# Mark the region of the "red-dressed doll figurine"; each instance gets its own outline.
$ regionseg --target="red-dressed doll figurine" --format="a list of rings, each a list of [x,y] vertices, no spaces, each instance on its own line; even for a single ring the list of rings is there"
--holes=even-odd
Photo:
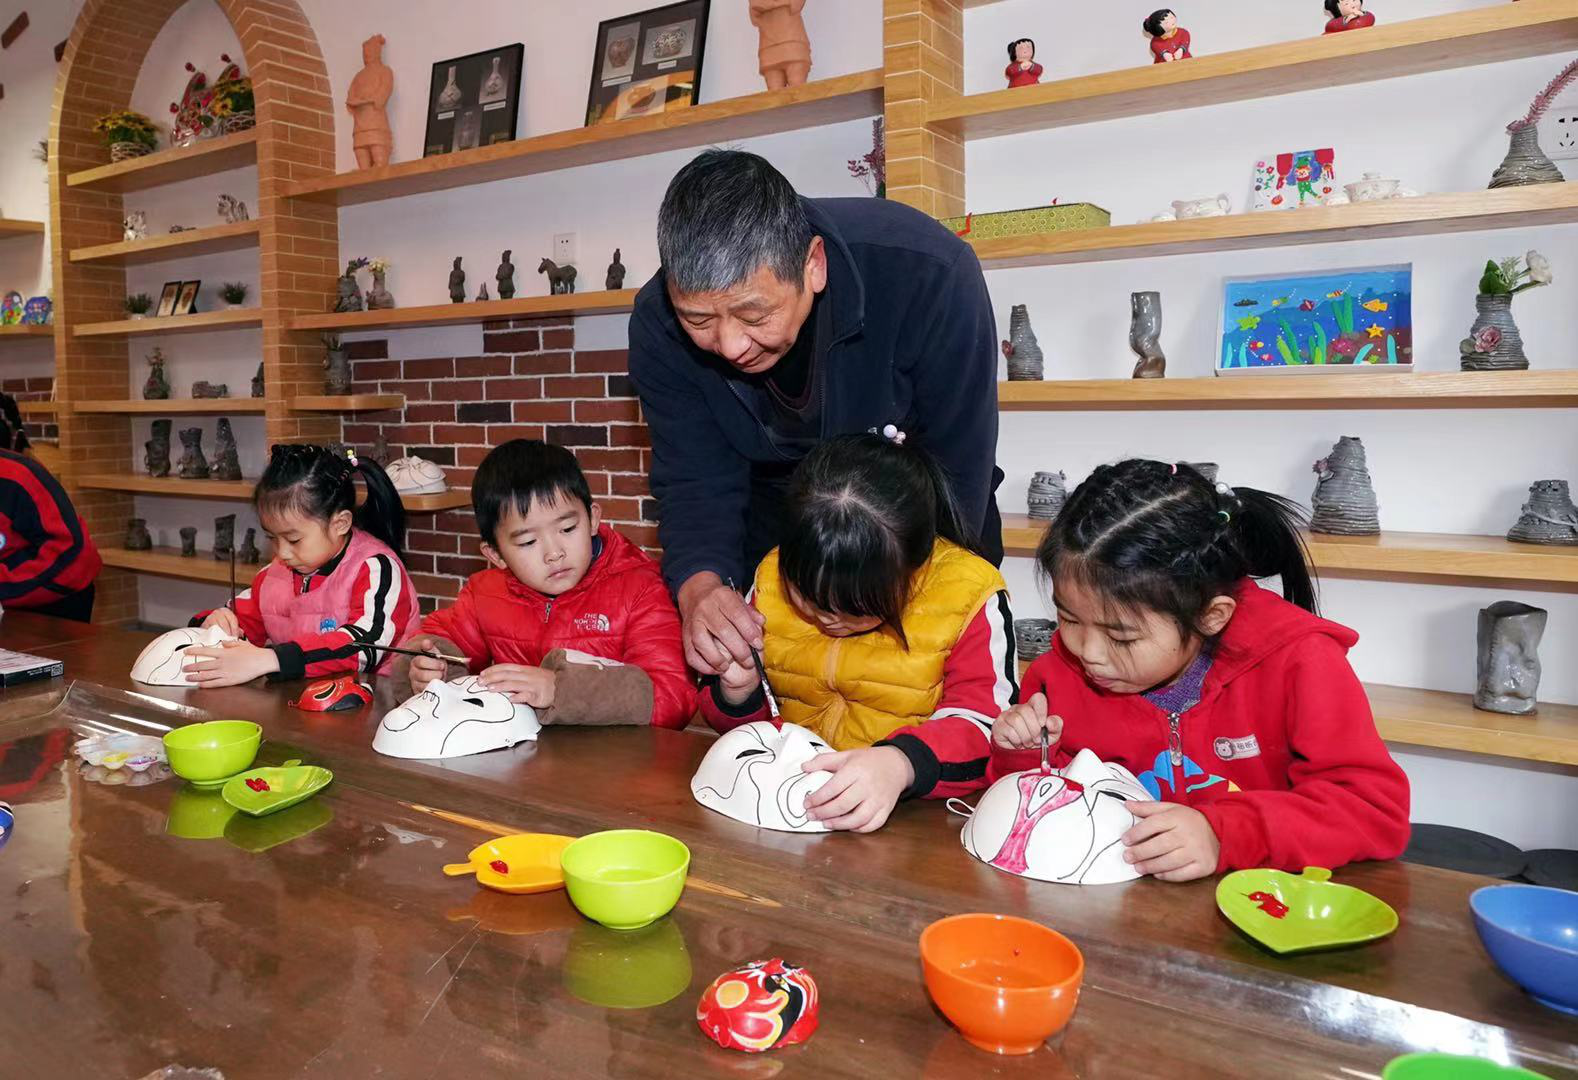
[[[1159,9],[1151,14],[1143,23],[1144,30],[1151,37],[1150,48],[1156,64],[1191,58],[1191,36],[1188,30],[1178,26],[1175,12],[1171,9]]]
[[[1371,27],[1375,24],[1375,16],[1364,11],[1364,0],[1325,0],[1324,6],[1331,17],[1324,28],[1326,34]]]
[[[1032,38],[1021,38],[1015,40],[1008,45],[1009,64],[1005,70],[1009,88],[1033,85],[1038,84],[1044,68],[1034,60],[1036,46]]]

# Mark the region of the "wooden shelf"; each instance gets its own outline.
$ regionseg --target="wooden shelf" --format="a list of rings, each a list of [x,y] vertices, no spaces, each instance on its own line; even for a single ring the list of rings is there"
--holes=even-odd
[[[1578,591],[1578,548],[1513,543],[1501,537],[1454,534],[1384,532],[1378,536],[1350,537],[1308,533],[1306,539],[1314,566],[1324,576],[1455,582],[1503,587],[1534,586],[1555,591]],[[1017,556],[1033,556],[1047,525],[1022,514],[1003,514],[1003,536],[1006,553]]]
[[[0,326],[0,337],[53,337],[55,327],[51,325],[16,324],[12,325]]]
[[[950,99],[927,109],[927,122],[964,139],[988,138],[1030,131],[1286,94],[1567,51],[1578,45],[1578,14],[1570,0],[1526,0],[1408,21],[1383,23],[1365,30],[1269,44],[1167,64],[1137,63],[1135,67]],[[1300,20],[1311,26],[1324,17],[1313,4],[1314,14]],[[1142,37],[1135,58],[1145,57]]]
[[[971,242],[984,267],[999,268],[1067,264],[1308,244],[1561,224],[1578,221],[1578,183],[1566,182],[1483,191],[1444,194],[1290,211],[1239,214],[1209,218],[1062,231],[1036,236],[1003,237]]]
[[[70,411],[81,414],[153,414],[158,415],[175,414],[198,415],[259,414],[266,412],[266,400],[259,398],[218,398],[214,399],[120,400],[90,400],[71,403],[68,407]]]
[[[507,300],[455,303],[369,311],[300,316],[291,321],[291,330],[345,331],[388,329],[466,324],[518,317],[561,316],[620,313],[632,310],[637,289],[542,296],[518,297]]]
[[[244,307],[161,318],[151,317],[139,320],[127,319],[77,325],[72,329],[75,337],[114,336],[120,335],[131,336],[189,333],[231,328],[262,326],[262,310],[256,307]]]
[[[0,218],[0,239],[11,238],[21,236],[42,235],[45,230],[45,224],[41,221]]]
[[[348,205],[478,184],[592,164],[806,128],[880,115],[883,108],[883,71],[874,69],[777,91],[766,91],[658,114],[550,134],[285,185],[285,196]]]
[[[144,551],[132,551],[117,547],[98,549],[106,566],[165,577],[227,585],[231,583],[231,567],[229,563],[215,560],[210,551],[200,550],[195,557],[180,556],[178,548],[158,547]],[[246,589],[261,566],[237,563],[235,570],[238,589]]]
[[[290,407],[297,411],[344,412],[377,411],[404,408],[405,395],[396,393],[386,394],[359,394],[335,396],[299,396],[290,400]]]
[[[103,262],[115,265],[131,265],[233,250],[258,247],[260,222],[252,220],[154,236],[143,240],[106,244],[74,249],[69,256],[72,262]]]
[[[18,407],[23,417],[53,417],[57,414],[59,403],[54,401],[18,401]]]
[[[1281,373],[1277,375],[1160,379],[1110,379],[1000,382],[998,403],[1003,411],[1197,410],[1354,408],[1371,409],[1420,408],[1534,408],[1578,406],[1578,370],[1549,371],[1397,373],[1363,371],[1332,374]]]
[[[464,508],[471,508],[471,498],[469,489],[459,488],[452,488],[442,493],[421,495],[410,495],[402,494],[401,500],[408,513],[425,513]]]
[[[138,158],[71,173],[66,178],[67,186],[116,193],[127,193],[256,164],[259,130],[254,128],[237,134],[202,140],[191,146],[167,149]]]
[[[178,497],[251,500],[256,481],[251,478],[238,481],[182,479],[174,476],[159,478],[141,474],[105,472],[81,474],[76,477],[76,485],[81,488]]]

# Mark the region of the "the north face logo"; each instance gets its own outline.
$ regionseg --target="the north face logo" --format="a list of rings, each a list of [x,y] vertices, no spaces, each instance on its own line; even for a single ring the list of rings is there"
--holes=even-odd
[[[589,633],[609,633],[611,628],[609,618],[604,614],[584,614],[577,617],[573,626],[578,630]]]

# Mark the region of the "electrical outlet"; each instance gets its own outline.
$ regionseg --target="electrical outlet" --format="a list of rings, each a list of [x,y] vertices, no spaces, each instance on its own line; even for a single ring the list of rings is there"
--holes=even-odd
[[[1570,105],[1550,111],[1545,120],[1546,135],[1540,140],[1547,148],[1547,155],[1554,160],[1569,159],[1578,159],[1578,106]]]
[[[560,266],[577,264],[577,237],[575,233],[557,234],[553,240],[554,262]]]

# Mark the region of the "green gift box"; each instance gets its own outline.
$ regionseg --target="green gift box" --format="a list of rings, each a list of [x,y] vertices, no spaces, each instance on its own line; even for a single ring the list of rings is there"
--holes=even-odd
[[[1062,231],[1110,226],[1110,212],[1091,203],[1073,203],[971,215],[941,219],[941,224],[969,240],[1041,234]]]

